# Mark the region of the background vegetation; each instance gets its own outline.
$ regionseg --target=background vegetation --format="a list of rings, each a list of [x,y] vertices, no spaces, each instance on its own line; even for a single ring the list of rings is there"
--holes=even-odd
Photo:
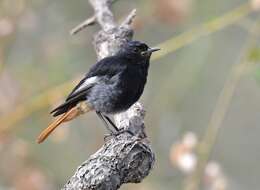
[[[260,0],[220,0],[216,1],[198,0],[119,0],[112,7],[119,21],[133,8],[137,8],[138,16],[134,23],[135,39],[142,40],[153,46],[159,46],[163,49],[152,58],[148,84],[141,100],[147,110],[146,125],[157,159],[154,170],[140,185],[126,185],[121,189],[152,190],[184,189],[189,190],[201,189],[216,190],[258,190],[260,186],[259,162],[260,158],[259,124],[260,120],[260,68],[258,64],[260,60],[259,33],[260,27],[259,16]],[[59,129],[42,145],[35,144],[35,139],[41,130],[52,120],[49,111],[63,100],[72,87],[96,60],[91,38],[99,26],[90,27],[76,36],[70,36],[69,31],[93,13],[87,0],[65,0],[61,1],[43,0],[0,0],[0,190],[12,189],[23,190],[60,189],[73,173],[76,167],[103,144],[104,128],[94,113],[89,114]]]

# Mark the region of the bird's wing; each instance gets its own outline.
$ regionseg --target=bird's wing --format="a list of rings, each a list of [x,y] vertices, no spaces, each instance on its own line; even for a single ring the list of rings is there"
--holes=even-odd
[[[125,64],[122,64],[122,60],[116,56],[113,56],[102,59],[99,62],[92,66],[87,74],[72,91],[68,96],[66,100],[67,101],[76,96],[85,92],[87,94],[88,91],[91,87],[100,82],[103,81],[104,78],[108,79],[119,73],[125,68]]]
[[[89,90],[98,82],[98,78],[97,77],[93,77],[87,78],[86,77],[80,81],[72,91],[69,95],[64,103],[59,106],[50,112],[53,113],[53,116],[57,116],[64,113],[70,109],[75,106],[80,102],[86,100],[86,95],[87,95]]]
[[[97,83],[100,79],[100,77],[94,76],[92,77],[84,77],[72,91],[68,96],[66,99],[66,101],[67,101],[75,96],[76,96],[81,93],[89,89]]]
[[[112,77],[120,72],[125,68],[127,64],[124,62],[127,62],[118,56],[110,56],[112,57],[108,57],[101,60],[96,64],[91,67],[87,75],[86,75],[89,79],[89,77],[98,76],[105,76],[109,78]]]
[[[125,66],[120,59],[116,56],[112,56],[103,59],[91,67],[90,71],[88,73],[76,86],[68,96],[65,102],[50,112],[54,115],[52,116],[57,116],[67,111],[78,104],[80,102],[86,100],[86,97],[92,87],[105,78],[110,78],[119,73],[123,70]]]

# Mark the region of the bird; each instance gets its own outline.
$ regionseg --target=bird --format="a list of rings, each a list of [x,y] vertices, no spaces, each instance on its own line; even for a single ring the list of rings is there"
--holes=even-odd
[[[55,129],[63,123],[74,119],[81,115],[94,110],[98,116],[104,123],[106,127],[110,132],[112,134],[116,134],[119,130],[109,117],[110,116],[125,111],[133,105],[142,95],[147,79],[150,62],[150,58],[153,52],[160,50],[160,48],[151,48],[143,42],[131,40],[126,42],[115,55],[109,56],[102,59],[92,66],[89,71],[77,85],[73,89],[69,94],[63,103],[51,111],[51,113],[55,119],[48,127],[41,132],[37,139],[37,143],[42,143]],[[112,130],[109,126],[109,123],[112,127]]]

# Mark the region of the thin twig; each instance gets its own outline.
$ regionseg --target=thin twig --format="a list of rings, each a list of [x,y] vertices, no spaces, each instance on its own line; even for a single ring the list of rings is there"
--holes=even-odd
[[[72,29],[70,33],[72,35],[74,35],[78,33],[87,27],[95,24],[96,20],[96,16],[94,15],[75,27],[75,28]]]
[[[133,21],[134,17],[135,19],[136,13],[136,9],[133,9],[127,17],[121,24],[121,26],[130,25]]]
[[[167,55],[168,54],[176,51],[183,47],[188,45],[200,38],[211,34],[227,27],[238,22],[239,21],[243,18],[249,15],[252,11],[252,10],[247,2],[224,14],[218,17],[190,30],[170,39],[158,45],[161,49],[158,53],[153,56],[153,60],[160,58]]]
[[[96,22],[96,15],[94,15],[92,16],[81,23],[72,29],[70,32],[71,35],[75,35],[80,32],[87,27],[95,24]],[[112,0],[111,3],[112,4],[116,2],[118,0]]]
[[[0,129],[0,134],[6,132],[11,126],[15,126],[16,123],[26,118],[32,113],[36,111],[44,108],[50,105],[54,103],[52,102],[57,102],[60,100],[60,96],[57,96],[57,94],[60,95],[64,94],[69,93],[69,89],[70,89],[75,85],[75,81],[76,81],[80,80],[79,79],[78,77],[70,81],[68,81],[58,86],[49,89],[39,95],[33,97],[29,100],[24,102],[24,103],[19,105],[13,110],[9,113],[4,114],[6,115],[1,116],[0,121],[1,124]]]

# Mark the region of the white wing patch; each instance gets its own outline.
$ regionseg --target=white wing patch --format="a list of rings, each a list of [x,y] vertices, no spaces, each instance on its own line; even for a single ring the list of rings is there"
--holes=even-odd
[[[86,87],[87,87],[93,84],[98,82],[99,80],[100,79],[96,76],[92,77],[91,77],[85,80],[84,83],[82,83],[80,87],[77,89],[76,89],[74,93],[75,93]]]

